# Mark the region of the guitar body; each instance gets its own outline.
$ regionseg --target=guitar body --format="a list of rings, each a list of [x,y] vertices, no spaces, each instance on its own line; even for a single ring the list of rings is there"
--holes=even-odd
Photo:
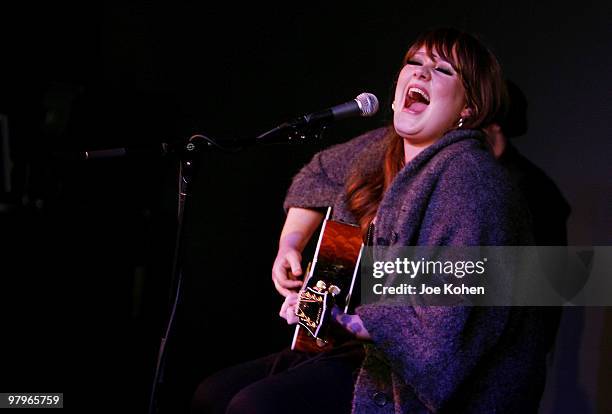
[[[299,322],[296,328],[291,349],[309,352],[320,352],[333,347],[334,343],[333,337],[327,335],[331,318],[331,308],[335,305],[347,313],[354,286],[363,244],[360,227],[336,221],[330,220],[330,209],[327,215],[322,227],[314,258],[309,267],[305,282],[299,294],[299,299],[296,313]]]

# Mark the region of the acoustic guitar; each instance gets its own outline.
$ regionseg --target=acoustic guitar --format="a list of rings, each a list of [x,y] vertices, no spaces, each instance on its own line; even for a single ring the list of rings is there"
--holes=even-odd
[[[320,352],[328,349],[334,345],[334,337],[328,333],[331,321],[331,309],[336,305],[347,314],[355,283],[363,245],[360,227],[330,219],[331,208],[329,208],[321,229],[313,260],[307,268],[305,281],[298,295],[298,304],[295,309],[298,320],[290,349],[309,352]]]

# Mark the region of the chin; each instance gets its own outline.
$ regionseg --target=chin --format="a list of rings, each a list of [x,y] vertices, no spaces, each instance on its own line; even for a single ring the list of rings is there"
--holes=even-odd
[[[422,128],[421,128],[417,125],[406,125],[402,123],[396,123],[398,124],[394,124],[394,128],[397,134],[404,138],[411,138],[415,137],[420,133],[422,132]]]
[[[422,137],[419,131],[412,132],[404,131],[400,130],[400,131],[396,130],[397,134],[402,138],[411,141],[417,142],[422,140]]]

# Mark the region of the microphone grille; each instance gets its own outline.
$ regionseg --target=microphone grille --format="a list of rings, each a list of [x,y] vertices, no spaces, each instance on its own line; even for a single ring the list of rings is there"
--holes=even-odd
[[[378,100],[375,95],[370,93],[365,92],[358,95],[355,99],[361,111],[361,116],[368,117],[372,116],[378,112],[379,106]]]

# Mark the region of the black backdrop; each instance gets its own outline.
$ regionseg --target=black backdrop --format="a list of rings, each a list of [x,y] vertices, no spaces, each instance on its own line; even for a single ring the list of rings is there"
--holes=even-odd
[[[55,158],[52,153],[182,140],[197,132],[218,138],[248,139],[294,116],[346,101],[364,90],[378,95],[382,111],[373,119],[348,121],[335,125],[323,142],[297,146],[251,147],[237,154],[210,152],[200,158],[201,167],[185,218],[184,293],[171,342],[163,396],[166,403],[183,408],[199,378],[220,367],[278,349],[288,343],[291,332],[276,315],[281,302],[273,290],[269,275],[283,218],[282,200],[291,177],[317,150],[388,122],[393,80],[406,47],[422,29],[447,23],[477,33],[498,55],[509,77],[521,86],[529,98],[530,132],[515,143],[555,179],[574,208],[569,224],[571,244],[609,244],[612,240],[610,213],[612,194],[609,167],[612,156],[609,114],[610,24],[606,1],[563,6],[522,1],[404,2],[400,5],[267,7],[232,4],[182,4],[138,2],[114,5],[25,5],[2,11],[0,66],[0,113],[8,114],[13,164],[13,192],[3,195],[2,310],[5,338],[2,351],[2,391],[63,391],[73,406],[80,402],[98,406],[121,400],[130,412],[144,412],[163,324],[166,320],[176,213],[176,166],[171,158],[122,159],[76,162]],[[594,329],[601,336],[589,337],[589,310],[569,318],[568,331],[585,333],[582,344],[571,334],[560,345],[571,374],[580,377],[574,382],[557,382],[544,412],[589,412],[608,403],[600,389],[606,381],[605,339],[611,330]],[[579,352],[602,356],[594,359],[575,356]],[[609,320],[610,314],[596,313],[595,320]]]

